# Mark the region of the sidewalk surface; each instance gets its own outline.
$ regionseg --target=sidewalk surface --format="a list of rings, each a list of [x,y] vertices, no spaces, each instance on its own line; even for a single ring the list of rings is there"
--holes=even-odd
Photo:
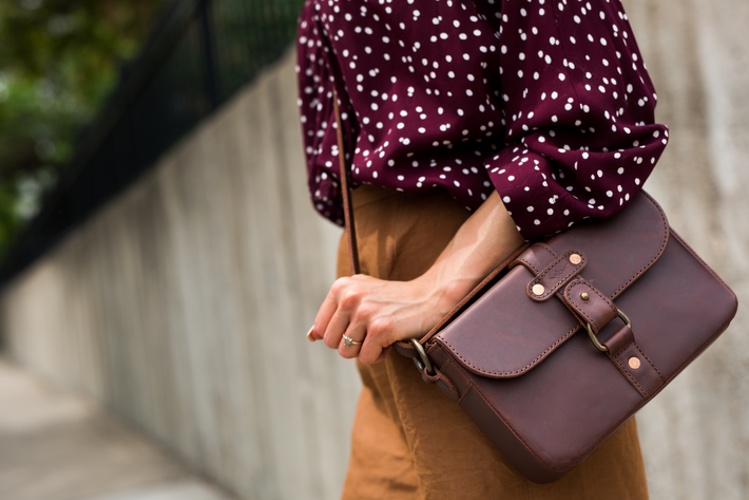
[[[234,498],[191,473],[161,449],[151,444],[140,435],[109,417],[88,401],[65,393],[36,377],[21,370],[0,357],[0,500],[229,500]]]

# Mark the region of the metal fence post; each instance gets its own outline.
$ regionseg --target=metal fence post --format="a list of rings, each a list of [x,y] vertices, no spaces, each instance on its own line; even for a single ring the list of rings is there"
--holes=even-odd
[[[221,102],[219,69],[217,63],[217,56],[215,38],[215,24],[213,16],[213,9],[212,0],[202,0],[199,9],[199,13],[203,38],[203,43],[205,55],[206,79],[206,87],[211,109],[216,109]]]

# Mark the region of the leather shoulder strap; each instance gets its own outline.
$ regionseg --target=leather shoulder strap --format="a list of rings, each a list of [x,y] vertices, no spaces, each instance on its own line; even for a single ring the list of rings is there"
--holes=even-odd
[[[343,202],[344,218],[351,263],[352,274],[361,274],[354,218],[354,211],[351,199],[350,170],[346,164],[345,155],[342,123],[337,94],[334,90],[334,111],[336,120],[338,149],[339,155],[340,180]]]

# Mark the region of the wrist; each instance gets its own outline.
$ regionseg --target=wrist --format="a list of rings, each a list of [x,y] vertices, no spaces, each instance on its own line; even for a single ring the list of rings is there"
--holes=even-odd
[[[481,280],[483,276],[468,277],[442,271],[438,268],[433,268],[425,274],[414,280],[417,287],[430,313],[431,319],[435,324],[452,310]]]

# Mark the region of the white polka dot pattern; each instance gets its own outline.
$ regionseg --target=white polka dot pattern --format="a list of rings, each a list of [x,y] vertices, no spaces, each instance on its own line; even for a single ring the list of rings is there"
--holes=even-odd
[[[667,143],[668,128],[653,121],[656,96],[619,0],[307,0],[300,17],[298,36],[299,100],[310,190],[316,209],[339,225],[342,220],[332,88],[339,93],[354,184],[369,183],[404,191],[441,187],[472,211],[496,189],[525,238],[534,239],[557,232],[584,218],[612,216],[628,204],[641,188]]]

